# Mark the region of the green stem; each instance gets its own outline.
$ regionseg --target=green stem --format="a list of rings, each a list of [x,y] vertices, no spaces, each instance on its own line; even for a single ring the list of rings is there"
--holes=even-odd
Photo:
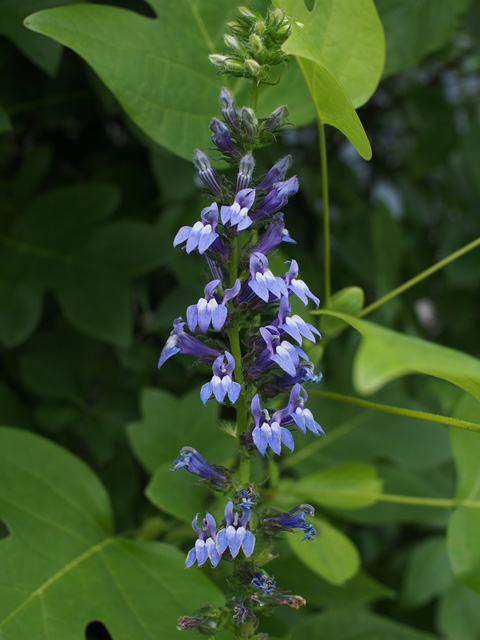
[[[256,111],[257,107],[258,100],[259,90],[260,85],[256,82],[254,82],[252,88],[251,96],[250,107],[254,111]]]
[[[384,304],[431,275],[453,261],[480,245],[480,237],[445,258],[406,282],[370,305],[364,308],[358,315],[358,317],[362,317],[370,313]]]
[[[308,395],[324,398],[356,405],[364,408],[387,413],[396,414],[457,427],[476,432],[480,432],[480,425],[475,423],[431,413],[413,410],[397,407],[366,401],[362,399],[337,393],[331,392],[312,390]]]
[[[318,119],[319,138],[321,163],[322,183],[323,205],[323,218],[324,240],[324,305],[328,307],[331,294],[330,259],[330,237],[329,214],[328,176],[327,159],[324,125],[320,119]]]

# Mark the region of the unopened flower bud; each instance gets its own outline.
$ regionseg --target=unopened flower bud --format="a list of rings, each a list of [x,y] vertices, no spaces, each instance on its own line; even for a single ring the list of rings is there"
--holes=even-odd
[[[242,17],[248,20],[255,20],[257,17],[250,9],[244,6],[241,6],[237,8],[237,14]]]
[[[243,53],[245,50],[239,42],[234,36],[225,33],[224,37],[224,41],[227,47],[239,53]]]
[[[255,137],[258,132],[258,121],[256,117],[255,112],[250,108],[242,107],[240,115],[241,120],[247,131],[251,137]]]
[[[257,54],[258,53],[263,49],[263,43],[260,37],[256,34],[252,34],[249,39],[249,46],[253,53]]]
[[[226,60],[227,60],[227,56],[219,54],[210,54],[208,57],[210,61],[211,62],[216,66],[223,67]]]
[[[229,126],[233,128],[238,129],[239,125],[238,119],[234,103],[233,97],[229,91],[224,87],[223,87],[220,94],[221,109],[222,115],[225,121]]]
[[[251,151],[242,158],[239,164],[239,171],[237,175],[236,192],[237,193],[243,189],[248,188],[250,184],[255,163]]]
[[[253,30],[254,33],[260,36],[261,36],[265,33],[266,27],[264,20],[260,20],[255,23]]]
[[[274,110],[263,124],[262,127],[265,130],[269,131],[273,131],[281,127],[284,121],[289,116],[289,111],[287,107],[283,105]]]
[[[227,23],[226,27],[229,32],[233,35],[242,37],[243,38],[247,38],[249,34],[249,31],[242,25],[235,21],[230,21],[232,22]]]
[[[243,75],[244,67],[241,62],[238,61],[232,58],[227,58],[224,63],[224,68],[232,74]]]
[[[253,59],[249,58],[244,61],[243,66],[247,73],[252,76],[257,78],[260,76],[261,72],[261,65]]]

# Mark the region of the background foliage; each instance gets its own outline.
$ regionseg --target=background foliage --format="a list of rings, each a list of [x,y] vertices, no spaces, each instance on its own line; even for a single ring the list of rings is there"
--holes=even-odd
[[[232,417],[201,406],[197,393],[206,371],[189,368],[180,355],[159,373],[155,365],[174,318],[202,291],[201,260],[171,248],[177,228],[195,221],[202,206],[190,161],[194,147],[209,147],[208,123],[217,112],[220,86],[205,55],[220,48],[221,34],[235,4],[220,1],[127,0],[77,5],[65,0],[0,0],[0,210],[0,337],[3,378],[0,387],[0,468],[1,567],[0,628],[5,639],[174,638],[176,617],[220,598],[218,588],[229,569],[183,572],[183,556],[192,544],[191,518],[207,504],[207,493],[190,492],[191,478],[167,470],[186,441],[218,464],[234,455],[234,442],[214,430],[215,423]],[[353,318],[363,307],[480,235],[478,213],[479,183],[480,3],[474,0],[394,0],[375,0],[386,39],[386,64],[378,91],[358,112],[374,153],[370,164],[361,159],[342,131],[366,158],[370,153],[355,111],[327,131],[331,207],[332,263],[333,309],[349,315],[320,317],[324,346],[311,350],[325,376],[318,390],[351,395],[370,393],[369,401],[478,423],[479,360],[449,348],[480,356],[478,253],[470,252],[361,320]],[[325,440],[299,442],[293,455],[269,461],[269,489],[277,504],[309,501],[317,507],[319,537],[308,546],[289,538],[271,567],[279,585],[305,597],[309,605],[301,612],[280,611],[260,627],[276,638],[324,635],[332,640],[362,637],[476,639],[480,636],[479,434],[417,418],[369,410],[311,394],[312,409],[328,434]],[[313,292],[322,295],[323,264],[321,187],[315,109],[328,124],[330,107],[315,83],[329,81],[358,108],[372,93],[381,69],[369,69],[362,93],[335,69],[336,51],[307,87],[295,61],[280,84],[260,94],[261,115],[286,102],[296,127],[259,157],[259,174],[285,153],[292,154],[302,189],[286,210],[288,229],[297,242],[294,253]],[[356,43],[348,29],[337,31],[326,32],[345,52]],[[290,40],[291,51],[318,65],[305,42]],[[318,2],[312,20],[329,8],[344,12],[344,1]],[[305,17],[312,6],[285,0],[281,4]],[[358,28],[359,54],[370,54]],[[241,81],[230,86],[242,103]],[[30,13],[61,6],[26,20]]]

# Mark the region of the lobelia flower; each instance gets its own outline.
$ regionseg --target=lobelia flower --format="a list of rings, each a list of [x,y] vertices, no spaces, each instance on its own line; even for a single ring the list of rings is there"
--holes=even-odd
[[[230,402],[234,403],[238,399],[241,389],[241,385],[233,381],[232,376],[235,365],[235,361],[232,355],[227,350],[225,353],[220,355],[214,362],[212,368],[214,374],[211,381],[203,385],[200,394],[202,402],[206,404],[207,400],[211,397],[212,393],[218,402],[223,402],[227,394]],[[225,358],[227,362],[225,365]]]
[[[255,361],[248,373],[254,376],[270,367],[275,363],[290,376],[295,376],[300,363],[300,356],[308,362],[308,358],[304,351],[297,345],[293,345],[285,340],[280,342],[280,331],[275,327],[271,325],[267,327],[260,327],[259,330],[266,346]]]
[[[220,485],[226,480],[226,476],[220,473],[210,465],[205,460],[193,447],[183,447],[180,451],[180,456],[174,460],[174,467],[169,471],[176,471],[182,468],[184,468],[191,473],[205,479],[209,479],[214,483]]]
[[[205,297],[198,300],[197,304],[188,306],[186,315],[188,327],[192,332],[196,330],[197,325],[204,334],[211,324],[215,331],[220,331],[224,326],[227,316],[227,310],[226,303],[231,299],[237,296],[240,291],[241,285],[239,279],[237,279],[234,287],[225,290],[222,303],[219,303],[215,290],[221,283],[221,279],[216,279],[207,284],[204,289]]]
[[[222,153],[232,158],[238,157],[239,151],[234,145],[231,139],[230,133],[226,125],[216,118],[214,118],[210,125],[210,130],[213,132],[211,137],[212,141]]]
[[[290,294],[294,294],[301,299],[305,306],[308,304],[308,298],[312,299],[318,308],[320,301],[310,290],[304,281],[296,279],[298,272],[298,264],[295,260],[291,260],[289,269],[283,278]]]
[[[304,405],[308,397],[306,392],[298,383],[292,388],[288,404],[291,418],[304,434],[307,427],[314,435],[325,434],[322,428],[314,419],[312,413],[309,409],[305,409]]]
[[[222,223],[226,226],[227,222],[231,227],[236,227],[237,232],[248,228],[253,222],[247,213],[253,204],[255,199],[255,190],[246,188],[239,191],[235,197],[234,202],[231,206],[222,206],[220,214]]]
[[[216,230],[218,222],[218,205],[215,203],[203,209],[201,213],[201,221],[197,221],[193,227],[187,226],[181,227],[174,239],[173,245],[174,247],[186,241],[186,250],[187,254],[191,253],[193,250],[198,249],[199,254],[203,254],[214,242],[219,236]]]
[[[282,338],[282,333],[285,333],[298,342],[300,346],[302,343],[302,336],[307,339],[315,343],[316,339],[314,333],[321,339],[321,335],[317,329],[312,325],[306,322],[298,315],[290,316],[291,306],[287,298],[282,298],[280,302],[278,314],[272,323],[273,326],[277,326],[280,331],[280,335]]]
[[[302,541],[308,540],[312,540],[316,534],[316,531],[313,525],[307,523],[306,518],[307,513],[312,517],[315,513],[314,509],[311,505],[305,504],[301,504],[287,512],[271,517],[264,518],[264,522],[266,529],[278,529],[292,532],[296,529],[303,530],[304,534]]]
[[[215,359],[220,355],[219,351],[206,346],[202,342],[186,333],[183,328],[185,324],[180,316],[173,323],[173,329],[161,353],[158,365],[159,369],[168,358],[178,353],[189,355],[199,358]]]
[[[273,216],[274,222],[268,226],[260,238],[258,242],[253,248],[254,252],[267,255],[266,254],[283,242],[287,242],[296,244],[296,241],[290,237],[289,233],[285,226],[282,213],[278,213]]]
[[[245,508],[240,518],[238,512],[233,513],[233,503],[231,498],[226,505],[224,514],[226,521],[226,526],[218,532],[216,541],[218,554],[222,555],[224,551],[228,548],[233,558],[237,556],[241,547],[246,557],[249,557],[253,552],[255,544],[255,537],[250,531],[245,528],[250,518],[251,513],[249,509]]]
[[[192,522],[192,527],[198,534],[198,538],[194,546],[187,555],[185,563],[186,568],[190,568],[197,560],[198,566],[203,565],[209,558],[212,565],[216,567],[220,560],[220,556],[217,550],[216,543],[216,525],[215,520],[211,514],[207,512],[202,522],[202,528],[197,527],[198,512]]]
[[[233,608],[234,613],[233,618],[237,625],[244,623],[247,617],[252,617],[253,615],[247,607],[244,601],[241,602],[237,601]]]
[[[297,177],[294,176],[285,181],[276,182],[260,204],[252,216],[252,220],[259,220],[269,214],[272,214],[278,211],[287,204],[289,197],[297,192],[299,187]]]
[[[254,252],[250,258],[250,278],[248,281],[248,287],[260,298],[265,302],[268,303],[271,294],[274,298],[278,299],[282,296],[288,297],[288,290],[283,279],[279,276],[275,276],[268,267],[268,260],[265,255],[259,252]]]
[[[282,415],[281,411],[275,413],[271,418],[266,410],[261,410],[259,397],[257,393],[253,398],[251,404],[251,409],[255,424],[252,434],[254,443],[263,457],[268,445],[275,453],[280,454],[282,441],[292,452],[294,448],[294,442],[293,437],[290,431],[280,425]]]
[[[275,588],[276,584],[275,578],[261,572],[257,571],[251,581],[252,585],[260,589],[267,595],[272,595]]]
[[[214,195],[219,197],[222,196],[223,191],[219,181],[215,172],[212,168],[208,159],[205,153],[198,149],[196,149],[194,155],[193,163],[197,170],[201,180],[204,184],[212,193]]]
[[[262,180],[256,187],[257,190],[268,191],[272,188],[274,184],[283,181],[285,175],[287,171],[291,164],[291,156],[286,156],[276,163],[268,172]]]

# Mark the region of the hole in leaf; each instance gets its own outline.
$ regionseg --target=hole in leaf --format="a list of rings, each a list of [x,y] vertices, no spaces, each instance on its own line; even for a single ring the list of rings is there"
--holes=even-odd
[[[2,520],[0,520],[0,540],[6,539],[6,538],[10,537],[11,533],[11,532],[7,524]]]
[[[107,629],[104,624],[98,621],[94,621],[89,623],[86,629],[86,640],[113,640]]]
[[[317,0],[304,0],[305,5],[309,12],[313,11],[316,1]]]

